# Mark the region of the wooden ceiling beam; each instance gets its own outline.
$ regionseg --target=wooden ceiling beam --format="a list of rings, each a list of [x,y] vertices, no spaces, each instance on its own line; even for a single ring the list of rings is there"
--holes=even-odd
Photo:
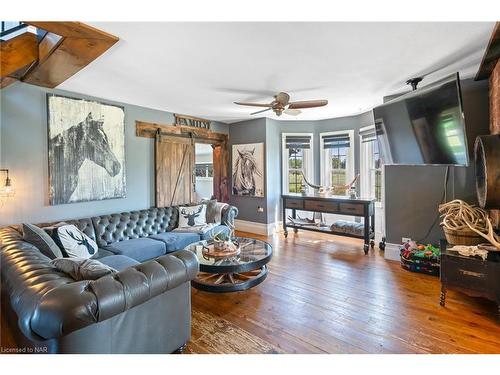
[[[112,34],[110,34],[86,24],[79,22],[61,22],[27,21],[22,21],[25,23],[55,34],[65,37],[72,38],[95,39],[100,39],[108,41],[114,40],[116,42],[120,39]]]
[[[475,78],[476,81],[486,79],[490,76],[500,56],[500,22],[497,22],[493,31],[487,47],[483,56],[481,64]]]
[[[54,88],[75,74],[100,56],[119,40],[119,38],[79,22],[41,22],[27,21],[26,23],[49,32],[40,43],[40,57],[38,65],[29,71],[22,79],[23,82],[50,88]]]
[[[38,43],[36,35],[30,32],[26,32],[6,41],[0,41],[0,78],[6,77],[20,70],[29,66],[38,59]]]

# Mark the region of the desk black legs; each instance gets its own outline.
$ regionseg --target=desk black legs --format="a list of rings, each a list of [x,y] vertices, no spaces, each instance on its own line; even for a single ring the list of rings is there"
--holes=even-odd
[[[283,222],[283,226],[284,234],[285,238],[287,238],[288,234],[286,222],[287,222],[286,209],[285,205],[283,203],[282,218]]]
[[[292,209],[292,216],[294,220],[297,218],[296,211],[296,209]],[[294,233],[297,233],[298,231],[298,229],[296,228],[294,228]]]
[[[365,255],[368,254],[368,253],[370,246],[373,250],[375,243],[375,241],[370,239],[370,233],[375,233],[375,215],[374,213],[371,215],[365,214],[364,219],[364,251]]]

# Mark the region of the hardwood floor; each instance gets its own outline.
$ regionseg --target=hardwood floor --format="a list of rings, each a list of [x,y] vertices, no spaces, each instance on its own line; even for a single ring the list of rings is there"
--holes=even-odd
[[[363,253],[361,240],[313,233],[302,232],[298,234],[291,233],[287,239],[281,234],[267,238],[274,250],[268,277],[262,284],[248,291],[224,294],[214,294],[193,289],[192,298],[193,310],[210,313],[243,329],[287,353],[500,353],[500,325],[495,304],[485,300],[471,298],[453,291],[448,292],[447,305],[444,309],[439,304],[440,283],[438,278],[409,272],[400,268],[399,263],[386,261],[378,250],[371,251],[366,257]],[[191,348],[190,352],[211,352],[198,346]],[[197,339],[194,329],[193,342]],[[253,236],[263,239],[267,237]]]
[[[321,234],[303,232],[298,234],[290,233],[288,240],[281,234],[270,237],[255,236],[266,240],[273,245],[274,254],[269,266],[269,275],[263,283],[248,291],[223,294],[208,293],[192,289],[192,311],[208,319],[221,319],[223,327],[236,327],[259,339],[254,346],[276,348],[276,352],[295,353],[500,353],[500,323],[497,319],[497,309],[495,304],[485,300],[472,298],[449,290],[445,309],[439,305],[439,278],[409,272],[401,269],[398,263],[384,260],[382,251],[373,250],[365,257],[360,240]],[[204,344],[206,331],[193,327],[192,339],[187,348],[186,353],[205,353],[222,352]],[[14,345],[2,318],[2,347]],[[240,337],[246,337],[245,332],[239,332]]]

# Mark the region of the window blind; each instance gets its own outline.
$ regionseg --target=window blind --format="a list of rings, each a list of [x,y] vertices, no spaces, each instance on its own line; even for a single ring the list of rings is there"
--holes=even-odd
[[[345,148],[350,147],[350,140],[349,133],[341,133],[343,134],[338,133],[340,134],[330,135],[326,135],[322,136],[323,144],[323,148],[326,149],[342,148],[347,147]]]
[[[311,136],[307,135],[287,135],[285,139],[285,144],[287,149],[310,149],[311,147]]]
[[[362,130],[359,133],[361,137],[361,142],[363,143],[372,142],[376,140],[376,131],[375,126],[370,126],[369,128]]]

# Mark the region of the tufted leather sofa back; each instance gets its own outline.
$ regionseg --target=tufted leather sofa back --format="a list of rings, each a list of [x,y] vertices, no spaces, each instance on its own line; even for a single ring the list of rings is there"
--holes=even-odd
[[[164,208],[152,208],[144,210],[127,212],[93,217],[91,218],[95,232],[95,238],[98,245],[102,247],[115,242],[138,238],[145,237],[174,229],[177,223],[176,217],[178,217],[177,208],[166,207]]]

